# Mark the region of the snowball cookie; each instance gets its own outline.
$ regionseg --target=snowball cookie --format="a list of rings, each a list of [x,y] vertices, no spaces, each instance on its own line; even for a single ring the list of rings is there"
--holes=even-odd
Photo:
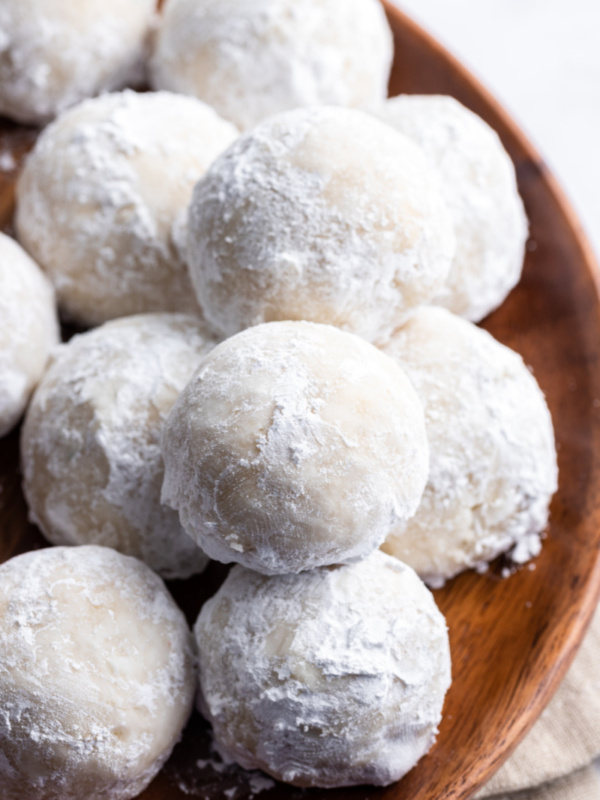
[[[23,413],[33,389],[43,374],[51,350],[59,341],[59,332],[53,288],[37,265],[13,239],[0,232],[0,436],[4,435],[14,427]]]
[[[205,315],[216,328],[228,336],[256,323],[290,319],[303,319],[340,326],[373,342],[390,334],[407,311],[437,294],[446,278],[454,251],[452,224],[435,174],[420,150],[404,136],[359,110],[322,107],[292,111],[270,119],[236,141],[215,163],[195,188],[189,216],[188,253],[192,278]]]
[[[327,104],[358,107],[373,105],[385,99],[393,54],[393,40],[382,5],[375,0],[256,0],[167,0],[151,66],[154,86],[199,97],[241,128],[249,128],[271,115],[300,106]]]
[[[16,227],[21,242],[46,270],[57,289],[59,304],[64,315],[82,324],[91,326],[116,317],[142,312],[163,311],[198,312],[185,261],[185,243],[181,243],[179,216],[185,216],[195,183],[218,154],[236,137],[236,130],[200,101],[167,93],[137,93],[126,91],[86,101],[59,118],[40,137],[18,182]]]
[[[303,787],[331,787],[364,784],[386,785],[401,778],[430,748],[435,740],[445,694],[451,682],[449,644],[445,621],[428,590],[411,568],[377,551],[357,564],[269,578],[238,566],[233,569],[217,594],[204,605],[195,627],[200,662],[201,710],[213,725],[217,746],[224,756],[250,769],[260,768],[276,778]]]
[[[427,478],[428,452],[422,407],[407,377],[393,361],[364,340],[331,327],[302,322],[282,322],[257,326],[221,343],[206,357],[172,409],[165,426],[163,440],[165,471],[162,499],[178,510],[183,526],[211,557],[222,562],[236,561],[265,574],[296,572],[331,563],[346,563],[362,558],[382,543],[396,519],[405,519],[415,512]]]
[[[149,784],[168,757],[192,709],[195,680],[193,639],[183,616],[158,576],[137,560],[103,547],[88,546],[77,548],[49,548],[26,553],[0,565],[0,705],[3,713],[0,728],[0,796],[5,800],[123,800],[136,796]]]
[[[380,118],[421,146],[441,175],[443,194],[453,217],[456,237],[456,253],[446,285],[435,301],[453,312],[477,322],[501,304],[520,279],[529,224],[518,192],[514,166],[495,131],[479,117],[449,96],[414,96],[402,95],[387,101],[379,113]]]
[[[203,570],[209,560],[181,527],[176,512],[160,504],[163,464],[160,448],[160,435],[169,410],[204,356],[214,344],[196,318],[180,315],[141,315],[118,320],[72,339],[59,353],[36,391],[26,418],[22,436],[22,457],[23,485],[32,518],[54,544],[102,544],[137,557],[167,578],[182,578]]]
[[[405,369],[424,404],[430,451],[430,477],[419,508],[413,519],[397,523],[383,548],[411,566],[431,585],[436,587],[466,568],[484,568],[486,563],[512,547],[512,560],[521,563],[538,554],[541,546],[539,534],[547,524],[549,502],[557,487],[557,465],[552,423],[544,396],[519,355],[494,340],[490,334],[440,308],[419,308],[408,322],[383,350]]]
[[[141,77],[148,33],[154,16],[155,0],[21,0],[0,0],[0,113],[24,123],[44,123],[79,101],[100,92],[118,88]]]

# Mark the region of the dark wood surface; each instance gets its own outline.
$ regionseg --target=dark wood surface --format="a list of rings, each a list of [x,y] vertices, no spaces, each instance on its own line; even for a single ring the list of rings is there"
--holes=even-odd
[[[553,417],[559,451],[560,487],[552,505],[548,536],[534,569],[524,568],[505,580],[501,578],[502,562],[483,575],[465,573],[435,595],[449,623],[455,679],[447,697],[439,738],[434,748],[403,781],[386,789],[300,790],[278,784],[259,795],[264,800],[326,797],[330,800],[465,800],[499,767],[538,717],[573,658],[595,606],[600,590],[600,323],[599,285],[594,260],[576,219],[542,161],[502,109],[452,57],[404,15],[386,3],[396,42],[396,58],[389,92],[451,93],[495,127],[516,164],[520,188],[532,226],[523,278],[503,306],[484,322],[484,327],[524,356],[545,392]],[[210,763],[210,737],[205,724],[196,713],[170,762],[142,796],[146,800],[175,800],[192,797],[240,800],[257,791],[248,775],[238,768],[215,769]],[[18,430],[0,442],[0,561],[29,548],[44,546],[43,538],[27,521],[18,472]],[[227,569],[212,564],[207,574],[191,581],[172,583],[171,588],[192,622],[203,599],[215,591]],[[35,140],[35,132],[3,122],[0,126],[0,153],[13,152],[18,161]],[[15,171],[0,173],[0,224],[10,232]]]

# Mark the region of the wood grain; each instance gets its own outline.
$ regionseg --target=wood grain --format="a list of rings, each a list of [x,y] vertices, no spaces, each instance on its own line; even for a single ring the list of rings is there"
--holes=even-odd
[[[278,784],[260,794],[261,800],[295,800],[306,795],[336,800],[466,800],[506,758],[540,714],[566,670],[585,631],[600,592],[600,320],[599,285],[593,256],[569,207],[542,161],[508,116],[460,64],[398,10],[385,3],[395,37],[396,55],[390,92],[446,93],[454,96],[487,120],[498,132],[516,164],[520,189],[532,225],[523,279],[502,307],[485,321],[484,327],[524,356],[546,394],[554,421],[559,451],[560,488],[553,502],[548,537],[533,570],[525,568],[503,581],[500,562],[486,575],[466,573],[435,594],[450,626],[454,680],[446,702],[444,718],[436,746],[403,781],[386,789],[300,790]],[[253,795],[253,784],[246,773],[233,767],[218,771],[197,761],[209,757],[210,737],[205,723],[196,714],[167,766],[142,796],[146,800],[174,800],[193,797],[240,799]],[[18,477],[18,431],[0,441],[0,559],[44,544],[41,535],[28,523]],[[213,564],[205,576],[170,586],[192,621],[204,599],[215,591],[227,569]],[[0,126],[0,153],[10,149],[19,159],[35,139],[35,132],[5,123]],[[13,201],[13,173],[0,175],[0,223],[10,229]]]

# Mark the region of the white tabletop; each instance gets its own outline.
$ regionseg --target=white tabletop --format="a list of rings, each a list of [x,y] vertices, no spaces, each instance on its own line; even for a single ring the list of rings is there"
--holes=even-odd
[[[561,182],[578,213],[596,250],[600,255],[600,0],[447,0],[397,0],[398,5],[424,26],[468,66],[491,90],[524,129]]]

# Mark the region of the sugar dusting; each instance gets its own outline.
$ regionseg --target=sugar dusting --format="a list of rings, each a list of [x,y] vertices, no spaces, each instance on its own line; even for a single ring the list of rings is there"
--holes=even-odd
[[[63,314],[88,326],[129,314],[159,311],[199,313],[182,253],[179,215],[188,205],[194,185],[218,154],[237,137],[236,129],[199,100],[167,93],[139,93],[127,91],[88,100],[68,112],[43,131],[18,181],[16,225],[20,240],[42,265],[54,283]]]
[[[186,795],[207,800],[219,800],[224,795],[235,800],[250,800],[257,795],[275,788],[277,783],[259,770],[246,770],[233,762],[225,762],[216,749],[212,730],[205,721],[195,717],[192,723],[193,731],[190,735],[185,759],[177,758],[177,749],[173,758],[165,765],[165,773],[169,781]],[[194,757],[193,753],[202,753],[201,757]]]
[[[273,117],[238,139],[214,164],[195,188],[188,223],[188,255],[192,280],[207,320],[227,337],[246,327],[274,320],[304,320],[332,324],[376,342],[386,339],[413,307],[429,300],[439,291],[447,275],[454,252],[452,225],[435,173],[418,147],[405,137],[365,113],[356,110],[324,107],[296,110]]]
[[[303,322],[282,322],[253,327],[218,345],[206,358],[173,407],[165,426],[163,441],[165,472],[162,500],[178,510],[185,529],[212,558],[224,562],[236,561],[266,574],[295,572],[333,563],[346,563],[362,558],[382,542],[395,519],[407,519],[417,507],[427,475],[428,457],[422,410],[411,384],[399,368],[366,341],[332,327]]]
[[[188,625],[160,579],[140,562],[102,547],[57,548],[29,552],[0,565],[0,623],[3,645],[0,655],[0,680],[3,702],[0,718],[0,777],[3,799],[22,799],[26,780],[30,797],[67,800],[124,800],[137,795],[163,766],[190,713],[195,684],[195,659]]]
[[[114,321],[77,337],[62,347],[35,395],[27,415],[22,438],[22,459],[25,491],[33,518],[50,540],[57,544],[97,543],[113,547],[141,559],[165,576],[183,578],[202,570],[208,559],[181,527],[176,513],[160,504],[163,465],[160,447],[161,431],[170,408],[204,356],[215,344],[204,325],[194,317],[174,314],[139,315]]]
[[[138,81],[142,75],[149,31],[154,18],[155,0],[137,0],[125,3],[120,0],[88,0],[84,3],[74,3],[70,0],[20,0],[0,5],[0,112],[21,122],[37,124],[46,122],[84,98]]]
[[[385,97],[393,50],[392,36],[381,5],[375,0],[304,0],[300,6],[295,0],[221,0],[217,3],[206,0],[168,0],[152,63],[152,78],[156,87],[200,97],[241,128],[247,129],[273,114],[296,107],[324,104],[359,107],[372,105]]]
[[[508,550],[513,563],[523,564],[540,553],[542,532],[547,524],[550,500],[557,487],[557,462],[551,418],[543,394],[519,355],[492,338],[487,332],[439,307],[422,307],[394,336],[384,350],[406,370],[424,404],[430,449],[430,475],[420,506],[413,518],[394,527],[383,548],[410,565],[431,585],[436,587],[466,568],[487,569],[487,562]]]
[[[26,406],[32,391],[42,376],[50,354],[59,341],[59,333],[54,292],[48,280],[39,268],[14,240],[4,234],[0,235],[0,437],[8,432],[17,422]]]
[[[265,577],[236,565],[217,594],[204,605],[194,631],[199,647],[201,685],[200,707],[213,724],[219,754],[248,768],[261,768],[273,777],[300,786],[387,785],[403,776],[433,744],[444,698],[450,682],[450,662],[446,625],[430,593],[410,568],[377,551],[356,564],[283,576]]]
[[[514,165],[495,131],[480,118],[450,96],[401,95],[387,101],[378,111],[379,118],[407,136],[421,147],[441,176],[443,194],[453,219],[457,245],[456,254],[445,286],[435,302],[472,321],[479,321],[502,303],[521,276],[528,225],[523,204],[518,192]]]

